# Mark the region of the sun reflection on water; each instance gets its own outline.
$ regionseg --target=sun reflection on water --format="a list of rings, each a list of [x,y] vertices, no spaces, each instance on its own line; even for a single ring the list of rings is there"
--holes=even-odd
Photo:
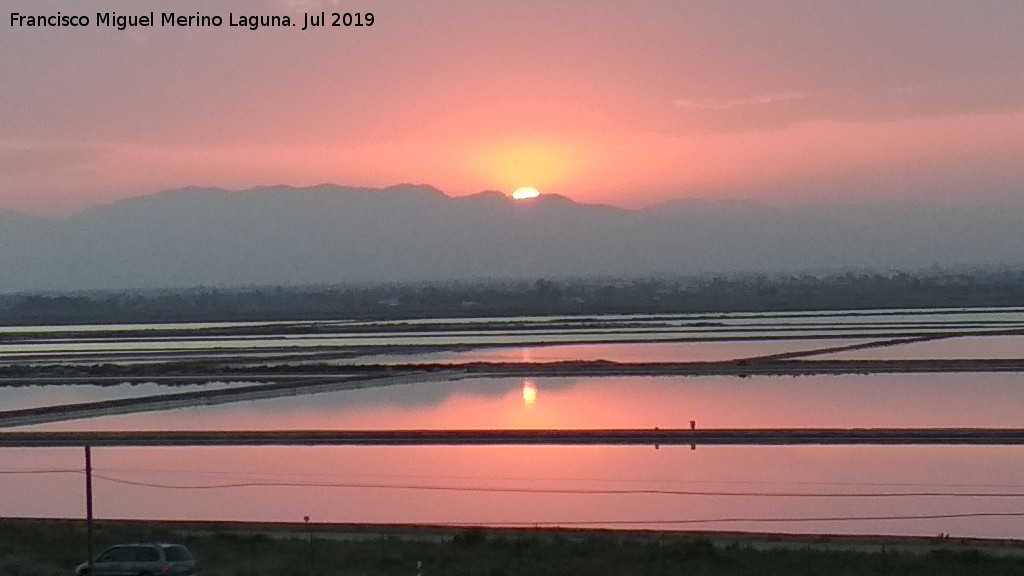
[[[531,381],[525,379],[522,389],[522,395],[524,404],[531,407],[537,401],[538,392],[535,384]]]

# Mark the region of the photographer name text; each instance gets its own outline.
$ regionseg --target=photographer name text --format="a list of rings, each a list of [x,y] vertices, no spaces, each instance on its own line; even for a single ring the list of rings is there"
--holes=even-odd
[[[226,17],[219,14],[204,14],[200,12],[185,14],[170,12],[134,14],[120,14],[116,12],[97,12],[94,17],[87,14],[65,14],[59,11],[55,14],[27,14],[10,12],[10,27],[70,28],[94,26],[114,29],[122,31],[135,28],[160,27],[188,28],[205,27],[228,27],[252,30],[295,27],[301,30],[341,27],[368,27],[374,25],[374,15],[370,12],[336,12],[304,13],[294,18],[289,15],[257,15],[228,13]]]

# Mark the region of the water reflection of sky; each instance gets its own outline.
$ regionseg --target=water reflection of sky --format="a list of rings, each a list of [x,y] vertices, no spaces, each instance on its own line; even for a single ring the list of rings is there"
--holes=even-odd
[[[0,388],[0,411],[16,410],[57,405],[74,404],[126,398],[139,398],[157,394],[180,393],[208,390],[214,390],[252,385],[252,382],[236,381],[216,382],[199,385],[177,385],[172,387],[151,383],[129,384],[124,383],[105,386],[83,385],[37,385]]]
[[[873,341],[865,338],[809,339],[787,338],[763,340],[713,340],[674,342],[645,341],[641,342],[508,345],[457,350],[445,349],[430,351],[434,346],[415,346],[403,352],[394,351],[395,343],[364,349],[355,346],[327,347],[241,347],[234,350],[224,349],[184,350],[153,345],[146,349],[129,350],[95,343],[92,351],[55,351],[38,344],[25,345],[22,351],[0,355],[0,359],[23,364],[88,363],[110,362],[120,364],[136,364],[160,361],[188,361],[200,358],[207,360],[232,360],[253,363],[281,363],[328,362],[338,364],[365,364],[552,361],[575,360],[607,360],[621,362],[679,362],[728,360],[795,351],[805,351],[860,344]]]
[[[568,333],[548,332],[533,334],[516,333],[504,334],[482,334],[394,335],[299,338],[206,339],[200,338],[155,340],[125,340],[81,341],[69,340],[0,344],[0,358],[6,358],[59,356],[65,354],[105,353],[114,354],[148,352],[159,353],[188,351],[309,350],[322,350],[364,347],[387,347],[442,346],[446,347],[487,346],[531,346],[564,343],[638,343],[689,339],[694,340],[748,340],[777,338],[794,339],[888,337],[894,330],[872,328],[863,332],[855,332],[845,329],[739,330],[719,329],[713,330],[678,330],[658,332],[600,332]],[[945,332],[940,328],[901,329],[897,333],[923,335]]]
[[[357,347],[477,345],[482,346],[532,346],[557,343],[643,342],[682,339],[821,338],[882,337],[900,334],[933,334],[954,331],[978,331],[1024,327],[1024,310],[1017,308],[993,309],[874,310],[868,311],[688,314],[515,318],[431,319],[376,322],[326,321],[298,322],[178,324],[38,327],[0,327],[0,359],[98,353],[116,354],[149,352],[343,349]]]
[[[858,344],[871,341],[864,339],[789,339],[778,340],[678,342],[654,342],[619,344],[560,344],[545,346],[488,348],[471,350],[358,357],[344,361],[355,363],[434,363],[493,362],[539,362],[607,360],[617,362],[694,362],[721,361]]]
[[[773,531],[805,533],[852,533],[975,536],[1021,538],[1024,532],[1019,516],[908,519],[917,516],[1024,513],[1024,476],[1020,447],[703,447],[693,450],[683,447],[531,447],[193,448],[93,448],[95,513],[98,518],[299,521],[306,515],[319,522],[502,524]],[[6,517],[81,517],[84,513],[83,453],[81,449],[0,449],[0,507]],[[866,517],[898,517],[903,519],[855,520]]]
[[[1024,513],[1024,471],[1021,447],[659,447],[420,447],[94,448],[96,517],[298,521],[304,516],[326,522],[470,523],[801,532],[911,534],[1024,538]],[[391,386],[106,417],[21,428],[16,430],[486,429],[687,427],[692,419],[701,427],[1024,427],[1024,381],[1019,373],[985,374],[895,374],[793,377],[484,378]],[[569,339],[609,338],[606,332],[590,330],[543,334],[468,331],[482,342],[506,344],[505,348],[369,357],[373,362],[614,360],[628,362],[720,360],[861,343],[871,334],[896,329],[926,332],[977,326],[996,328],[1024,323],[1024,310],[934,310],[924,314],[891,312],[678,315],[661,317],[594,317],[603,322],[655,321],[664,327],[653,333],[619,333],[617,338],[644,340],[687,333],[718,337],[785,336],[784,341],[565,343]],[[423,336],[406,329],[424,323],[485,325],[498,319],[392,322],[395,333],[338,337],[300,336],[150,339],[146,334],[131,342],[98,342],[107,327],[87,327],[77,340],[12,344],[0,350],[0,361],[40,352],[60,359],[77,345],[97,358],[122,346],[156,355],[166,353],[169,344],[208,350],[229,342],[225,355],[247,351],[255,357],[283,346],[314,349],[358,343],[466,343],[461,335]],[[84,512],[82,449],[0,449],[0,514],[6,517],[80,517]],[[814,358],[1019,358],[1024,336],[949,339],[848,352]],[[0,389],[1,409],[90,401],[191,389],[146,385],[130,387],[50,386]],[[800,340],[803,335],[831,336],[837,339]],[[217,328],[254,328],[251,324],[224,324]],[[541,326],[555,319],[521,319]],[[693,326],[697,321],[721,322],[721,326]],[[340,330],[359,323],[326,323]],[[534,347],[539,338],[553,346]]]
[[[1024,387],[1019,373],[985,373],[981,374],[895,374],[787,377],[714,377],[534,378],[528,382],[537,389],[534,403],[523,402],[523,379],[485,378],[421,383],[293,396],[228,404],[106,417],[37,426],[30,429],[218,430],[351,429],[423,429],[650,428],[688,427],[690,419],[705,427],[1024,427]]]
[[[978,336],[949,338],[904,344],[892,347],[872,348],[819,355],[817,359],[844,360],[884,360],[917,359],[1024,359],[1024,336]]]
[[[32,326],[0,326],[0,334],[33,334],[72,333],[100,335],[113,332],[136,332],[154,334],[171,330],[203,330],[273,328],[277,330],[289,327],[315,326],[340,329],[371,326],[392,327],[434,325],[440,326],[465,325],[529,325],[540,326],[556,323],[573,323],[584,325],[591,323],[611,324],[638,322],[660,322],[677,325],[685,323],[721,320],[750,324],[813,323],[847,324],[870,323],[956,323],[1001,322],[1024,323],[1024,308],[996,308],[877,309],[873,310],[766,312],[726,312],[716,313],[547,316],[401,319],[377,321],[327,320],[303,321],[170,323],[154,324],[99,324]]]

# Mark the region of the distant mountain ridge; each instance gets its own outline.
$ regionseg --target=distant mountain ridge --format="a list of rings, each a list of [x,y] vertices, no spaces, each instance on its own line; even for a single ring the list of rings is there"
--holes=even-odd
[[[328,284],[356,282],[640,275],[685,275],[702,273],[861,269],[920,268],[930,266],[1020,266],[1024,261],[1024,209],[943,207],[923,205],[812,205],[786,208],[753,202],[674,201],[639,210],[576,203],[565,197],[545,195],[530,201],[516,201],[494,191],[455,199],[428,185],[403,185],[377,189],[325,185],[310,188],[264,187],[239,192],[196,188],[168,191],[89,209],[63,221],[49,221],[0,211],[0,292],[17,291],[225,286]]]

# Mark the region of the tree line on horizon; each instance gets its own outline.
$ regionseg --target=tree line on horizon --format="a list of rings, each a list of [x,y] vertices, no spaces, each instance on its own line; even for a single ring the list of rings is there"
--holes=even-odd
[[[341,286],[213,288],[205,287],[183,290],[106,291],[69,293],[27,293],[0,295],[0,325],[225,321],[312,320],[345,319],[374,320],[434,317],[505,317],[547,315],[658,314],[921,308],[996,307],[1024,306],[1024,269],[1018,270],[956,272],[848,272],[826,275],[725,275],[672,279],[667,278],[490,280],[437,283],[400,283]]]

